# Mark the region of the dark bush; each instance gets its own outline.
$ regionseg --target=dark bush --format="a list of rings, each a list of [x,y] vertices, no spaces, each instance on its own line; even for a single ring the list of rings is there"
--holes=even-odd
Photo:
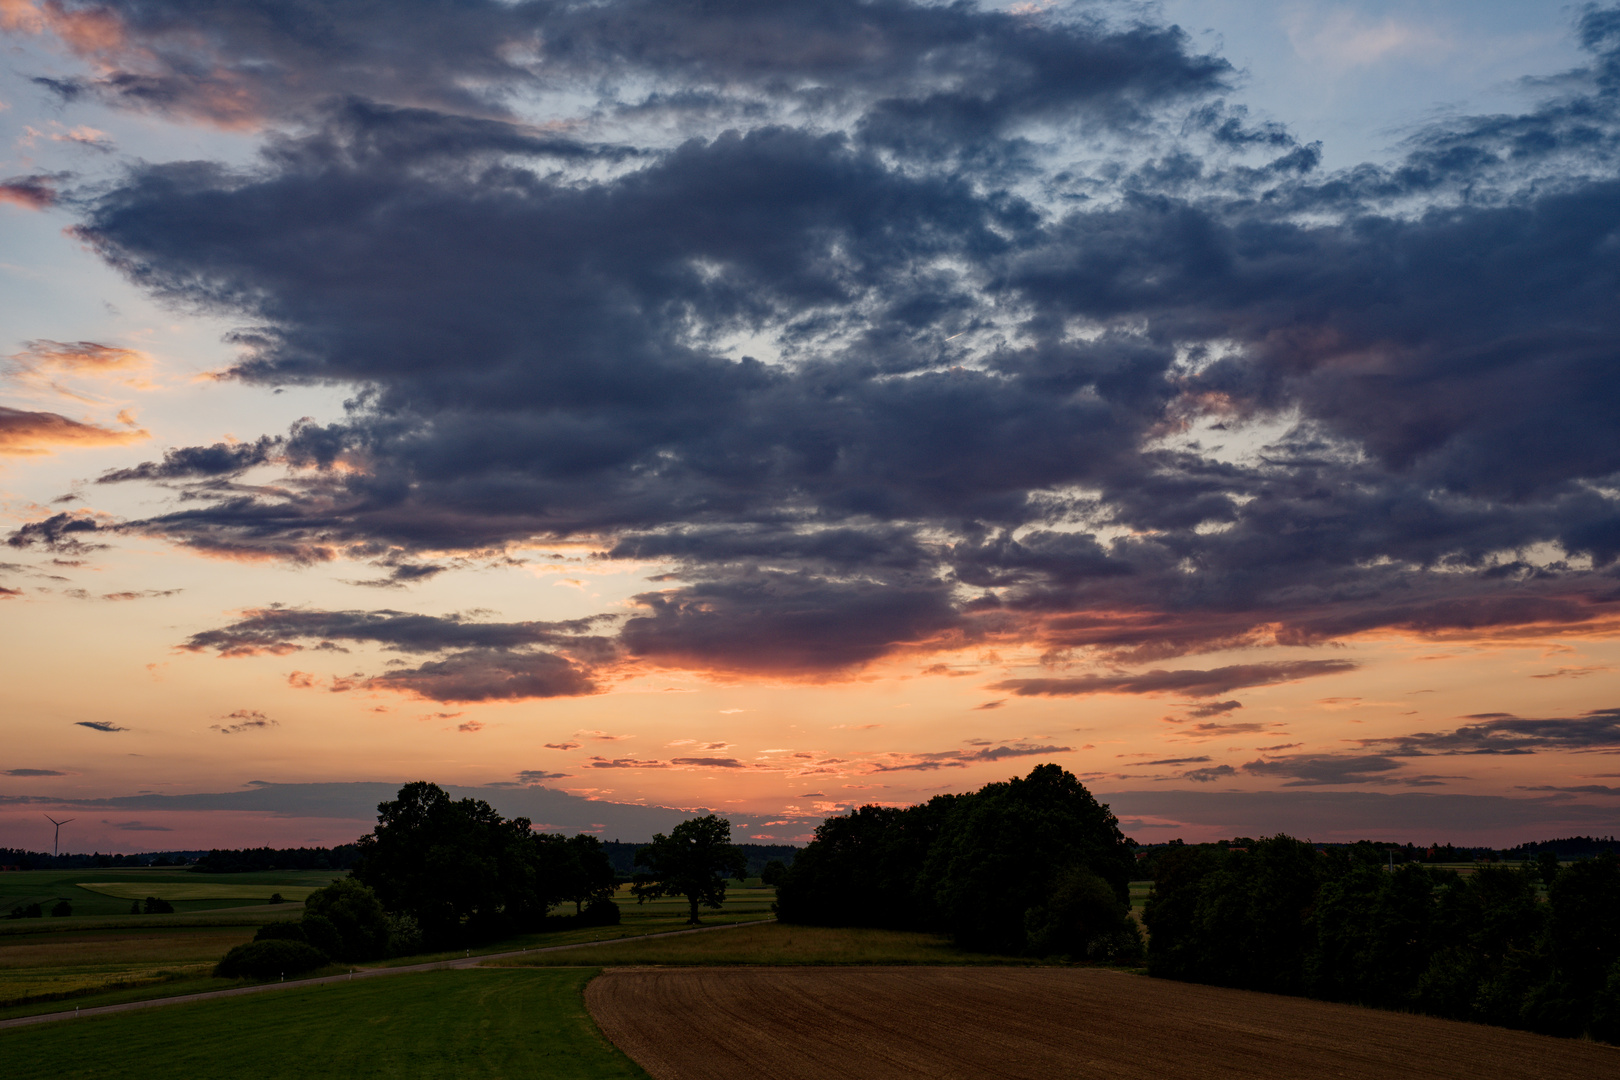
[[[6,918],[12,919],[38,918],[43,916],[43,910],[40,904],[36,903],[25,905],[18,905],[13,907]]]
[[[139,900],[134,900],[131,905],[130,914],[133,915],[138,915],[142,914],[142,908]]]
[[[221,978],[273,979],[306,972],[325,966],[329,961],[327,956],[309,944],[290,940],[261,940],[237,946],[229,951],[216,967],[214,975]]]
[[[615,925],[619,924],[621,917],[620,909],[614,901],[598,899],[593,901],[578,913],[548,916],[542,928],[548,932],[587,927]]]
[[[161,898],[149,895],[144,902],[144,914],[163,914],[174,913],[175,909],[171,903]]]
[[[1046,956],[1058,955],[1080,960],[1132,960],[1142,956],[1143,942],[1139,928],[1129,913],[1128,905],[1120,901],[1111,885],[1096,874],[1082,868],[1071,868],[1059,876],[1047,903],[1028,909],[1025,916],[1026,950],[1033,955]]]
[[[71,904],[66,899],[61,899],[50,909],[50,914],[54,917],[64,917],[71,916],[72,912]]]
[[[336,882],[311,894],[305,903],[306,923],[312,918],[325,918],[336,929],[340,942],[336,950],[328,953],[335,959],[347,961],[364,961],[382,958],[388,954],[389,932],[388,918],[374,891],[351,877]],[[326,944],[318,940],[306,924],[311,941],[325,950]]]
[[[611,900],[599,898],[591,901],[577,917],[583,926],[599,926],[618,925],[622,919],[618,904]]]
[[[306,942],[334,959],[348,959],[345,955],[345,946],[341,933],[331,919],[319,914],[306,914],[299,925]]]

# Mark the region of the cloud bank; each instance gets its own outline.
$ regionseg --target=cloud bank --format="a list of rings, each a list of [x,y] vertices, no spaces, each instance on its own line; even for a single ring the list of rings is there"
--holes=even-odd
[[[257,132],[253,162],[136,162],[109,188],[81,193],[78,237],[153,297],[235,320],[233,378],[261,386],[326,385],[353,391],[346,414],[238,443],[179,448],[102,480],[167,484],[177,497],[163,513],[113,522],[63,514],[22,525],[9,543],[70,551],[105,533],[160,537],[205,554],[312,564],[343,557],[381,562],[395,588],[443,571],[441,560],[566,539],[669,569],[628,613],[581,625],[437,619],[398,611],[262,611],[185,643],[225,655],[373,644],[420,660],[352,683],[450,702],[597,694],[624,664],[741,676],[840,678],[885,658],[1014,641],[1055,657],[1131,666],[1240,646],[1315,645],[1373,632],[1463,638],[1612,633],[1620,613],[1619,395],[1620,21],[1610,7],[1575,13],[1588,60],[1521,114],[1453,118],[1415,132],[1392,163],[1325,173],[1310,135],[1255,121],[1232,99],[1235,70],[1177,28],[1088,10],[1015,13],[888,0],[719,5],[631,0],[347,6],[284,20],[249,2],[105,0],[6,6],[11,33],[53,36],[82,61],[82,75],[36,80],[54,96]],[[1323,660],[1007,680],[1012,695],[1166,692],[1201,698],[1350,668]],[[0,439],[108,440],[127,436],[16,410],[0,416]],[[22,206],[51,202],[38,177],[6,188]],[[1516,728],[1489,728],[1476,746],[1512,746]]]

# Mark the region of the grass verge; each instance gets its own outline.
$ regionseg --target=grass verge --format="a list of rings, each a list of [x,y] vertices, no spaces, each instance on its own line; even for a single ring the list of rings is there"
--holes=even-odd
[[[312,1077],[458,1078],[533,1077],[553,1080],[646,1080],[645,1074],[603,1037],[583,1007],[583,987],[597,969],[439,971],[293,990],[0,1031],[0,1056],[9,1080],[113,1080],[237,1080],[305,1080]]]

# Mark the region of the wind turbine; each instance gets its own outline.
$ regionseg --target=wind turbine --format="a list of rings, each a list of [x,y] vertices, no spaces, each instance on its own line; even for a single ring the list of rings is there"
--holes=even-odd
[[[57,821],[48,815],[44,815],[55,827],[55,838],[53,842],[53,858],[58,856],[59,852],[59,844],[60,826],[76,819],[65,819],[61,821]]]

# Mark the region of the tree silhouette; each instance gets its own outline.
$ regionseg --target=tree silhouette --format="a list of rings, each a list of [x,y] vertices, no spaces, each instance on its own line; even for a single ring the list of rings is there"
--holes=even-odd
[[[747,864],[745,853],[730,842],[730,822],[713,814],[685,821],[675,827],[669,836],[656,833],[651,843],[638,850],[635,857],[636,866],[646,866],[647,872],[636,875],[631,889],[639,903],[667,896],[686,896],[690,906],[690,924],[699,924],[699,905],[717,910],[724,902],[727,876],[740,881],[745,879]]]

